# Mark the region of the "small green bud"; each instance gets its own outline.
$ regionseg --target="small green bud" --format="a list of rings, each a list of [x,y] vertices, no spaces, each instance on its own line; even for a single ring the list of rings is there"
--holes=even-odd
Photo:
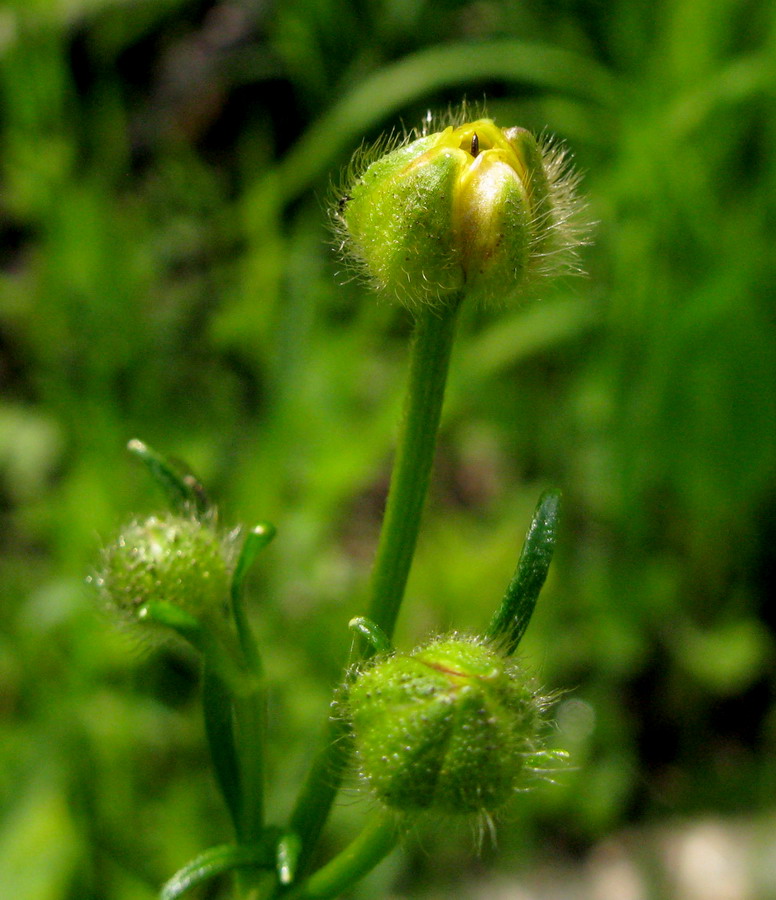
[[[349,715],[363,775],[379,799],[390,808],[406,812],[434,809],[448,813],[487,813],[503,805],[524,784],[542,756],[541,738],[548,699],[540,695],[524,672],[482,640],[453,636],[420,647],[409,654],[383,657],[357,675],[348,692]]]
[[[103,552],[103,566],[96,580],[106,604],[127,621],[144,621],[143,610],[151,603],[168,604],[199,620],[210,619],[221,616],[228,598],[231,580],[231,568],[224,543],[211,525],[195,518],[171,515],[163,518],[152,517],[129,525],[112,545]]]
[[[579,204],[575,194],[576,180],[569,172],[563,151],[540,143],[524,128],[499,129],[491,119],[482,118],[420,137],[387,153],[363,169],[341,193],[334,217],[344,253],[377,289],[391,294],[410,307],[442,303],[462,292],[475,301],[507,301],[521,294],[530,278],[572,261],[581,236],[572,218]]]

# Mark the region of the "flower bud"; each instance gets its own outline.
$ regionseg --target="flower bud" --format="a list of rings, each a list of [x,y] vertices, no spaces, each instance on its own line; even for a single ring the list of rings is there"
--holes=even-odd
[[[164,518],[151,517],[142,522],[130,524],[120,535],[115,543],[104,551],[102,569],[96,580],[107,605],[128,621],[142,621],[144,606],[156,602],[169,604],[200,620],[220,616],[228,599],[231,580],[230,566],[223,542],[210,525],[195,518],[170,515]]]
[[[350,687],[348,701],[350,718],[363,775],[379,799],[390,808],[406,812],[434,809],[446,813],[490,812],[505,803],[527,780],[542,755],[540,739],[547,702],[517,665],[480,640],[453,636],[422,646],[408,655],[385,656],[361,672]]]
[[[575,197],[576,180],[568,172],[562,152],[540,144],[523,128],[499,129],[492,120],[484,118],[424,136],[393,150],[366,167],[340,195],[335,220],[344,253],[378,289],[396,296],[406,305],[441,304],[461,292],[478,301],[506,301],[520,294],[531,277],[555,268],[559,260],[572,258],[580,238],[571,218],[578,203]]]

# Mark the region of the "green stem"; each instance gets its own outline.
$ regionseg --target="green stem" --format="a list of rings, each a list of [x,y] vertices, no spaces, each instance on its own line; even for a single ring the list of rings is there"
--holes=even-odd
[[[239,760],[241,794],[237,832],[242,843],[253,843],[262,834],[264,813],[264,768],[266,729],[266,697],[262,659],[248,619],[243,590],[245,577],[258,552],[271,541],[275,533],[274,526],[268,523],[259,523],[245,537],[232,582],[231,592],[232,612],[243,662],[251,677],[252,690],[248,693],[233,696],[233,706],[236,729],[236,743]]]
[[[376,814],[356,839],[338,855],[316,872],[306,881],[285,895],[288,900],[326,900],[337,897],[368,873],[392,851],[398,841],[398,830],[396,817],[386,812],[381,812]]]
[[[262,669],[258,657],[252,661],[255,688],[248,693],[232,695],[235,726],[234,732],[237,755],[239,764],[240,792],[236,833],[240,844],[251,844],[259,842],[264,832],[264,763],[266,726],[265,695]],[[238,895],[246,898],[255,897],[260,884],[266,880],[266,874],[257,868],[247,868],[236,871]]]
[[[263,829],[264,807],[264,767],[266,724],[266,698],[263,667],[251,635],[251,653],[243,651],[244,660],[250,671],[253,688],[249,693],[232,696],[234,714],[236,745],[239,758],[241,799],[238,838],[242,843],[251,843],[259,839]]]
[[[235,741],[231,699],[232,695],[220,674],[206,659],[202,679],[202,693],[205,728],[216,778],[230,813],[236,832],[240,829],[241,813],[240,769]]]
[[[347,723],[340,717],[331,717],[327,723],[323,743],[313,762],[291,817],[290,830],[299,837],[300,851],[297,865],[299,874],[303,874],[309,866],[311,858],[345,772],[352,750],[352,739]]]
[[[371,584],[371,596],[367,616],[390,639],[394,629],[414,553],[433,460],[460,298],[440,309],[424,309],[417,315],[404,414]],[[307,868],[347,766],[352,749],[348,725],[339,718],[332,718],[328,723],[324,745],[313,764],[291,817],[291,829],[300,838],[299,872]],[[362,638],[349,661],[348,669],[357,661],[373,655],[373,645]]]
[[[141,612],[142,616],[172,628],[201,652],[204,660],[203,705],[206,734],[218,783],[233,819],[238,839],[241,843],[252,843],[258,840],[263,830],[263,788],[265,717],[265,694],[261,661],[245,617],[237,621],[242,627],[239,647],[234,636],[216,622],[200,622],[168,602],[148,603]]]
[[[235,815],[235,829],[239,843],[248,844],[258,841],[263,831],[264,800],[263,795],[265,720],[265,693],[263,671],[258,654],[247,660],[233,635],[224,632],[218,637],[214,629],[202,628],[198,645],[202,651],[208,676],[203,694],[206,732],[216,773],[228,806]],[[238,796],[230,795],[235,780],[239,786]]]
[[[416,545],[424,503],[432,466],[460,300],[442,309],[423,309],[417,317],[405,409],[371,584],[371,600],[366,614],[390,639],[393,633]]]
[[[240,788],[241,798],[238,837],[242,843],[251,843],[259,840],[263,827],[263,787],[264,767],[263,762],[265,725],[264,692],[261,686],[257,691],[244,697],[237,696],[233,698],[235,716],[237,745],[240,762]]]

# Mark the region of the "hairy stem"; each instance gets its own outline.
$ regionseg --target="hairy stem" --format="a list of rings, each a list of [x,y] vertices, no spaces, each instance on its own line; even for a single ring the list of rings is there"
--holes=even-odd
[[[443,309],[424,309],[417,316],[405,409],[371,584],[371,598],[366,615],[391,639],[393,633],[415,550],[434,454],[459,306],[459,300]]]
[[[434,454],[460,299],[440,309],[424,309],[417,315],[405,407],[382,528],[371,583],[367,616],[390,638],[394,630],[416,545]],[[307,868],[352,753],[350,735],[346,722],[332,717],[327,726],[324,746],[314,761],[291,818],[291,828],[301,842],[299,873]],[[373,645],[361,638],[351,655],[348,670],[357,661],[373,655]]]

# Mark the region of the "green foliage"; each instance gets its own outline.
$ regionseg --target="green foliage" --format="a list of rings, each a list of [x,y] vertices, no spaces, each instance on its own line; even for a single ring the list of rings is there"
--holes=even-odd
[[[290,809],[294,787],[275,777],[277,769],[300,773],[350,640],[345,623],[360,611],[376,537],[404,370],[407,324],[403,311],[362,301],[358,284],[337,285],[319,199],[358,142],[461,98],[486,96],[493,119],[559,135],[573,148],[598,225],[595,245],[583,253],[589,277],[542,290],[542,303],[507,313],[463,310],[429,507],[395,643],[407,647],[434,629],[481,630],[509,575],[535,499],[548,483],[563,487],[566,515],[556,562],[522,649],[548,685],[570,685],[591,716],[590,728],[558,730],[557,745],[571,752],[575,767],[555,789],[526,796],[499,839],[525,861],[548,847],[579,846],[626,823],[703,809],[750,813],[773,803],[773,619],[764,588],[772,558],[776,443],[776,341],[772,327],[776,22],[771,4],[673,0],[653,4],[417,3],[288,0],[280,5],[159,2],[17,3],[0,10],[0,379],[0,882],[19,898],[146,900],[183,861],[221,841],[229,826],[207,769],[192,660],[185,649],[141,656],[97,616],[83,574],[98,565],[95,538],[156,507],[158,497],[123,448],[135,434],[192,464],[232,521],[272,520],[279,535],[246,582],[246,596],[261,641],[273,711],[269,772],[273,808]],[[461,878],[470,838],[428,832],[405,896],[439,895]],[[334,847],[359,812],[346,805],[328,837]],[[360,896],[377,896],[379,877]]]

